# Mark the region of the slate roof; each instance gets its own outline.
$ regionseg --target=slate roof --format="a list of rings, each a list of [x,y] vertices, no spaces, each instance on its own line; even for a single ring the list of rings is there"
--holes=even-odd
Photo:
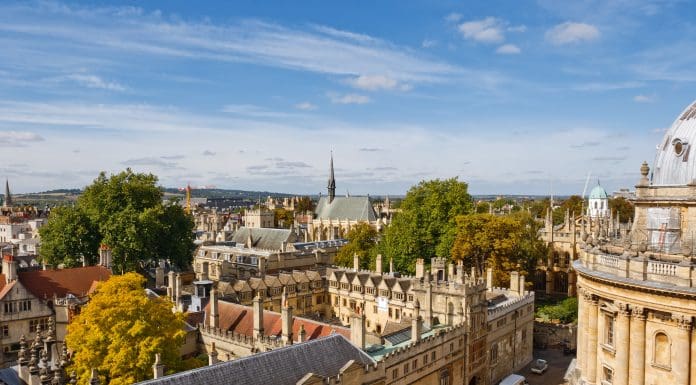
[[[218,301],[219,317],[219,325],[220,329],[251,337],[253,334],[253,308],[251,307],[224,301]],[[294,317],[292,331],[295,337],[299,335],[300,328],[303,324],[306,334],[306,339],[310,340],[328,336],[332,334],[340,334],[350,339],[350,329],[342,326],[328,324],[304,318]],[[263,310],[263,324],[265,336],[276,336],[280,337],[282,335],[281,314],[274,312]],[[208,303],[204,309],[205,315],[205,322],[209,325],[210,303]]]
[[[289,244],[293,244],[298,240],[296,234],[289,229],[261,228],[253,228],[241,227],[232,235],[232,241],[238,244],[246,245],[250,234],[253,248],[268,250],[281,250],[283,241]]]
[[[312,373],[323,377],[336,376],[344,365],[352,360],[363,365],[373,365],[375,361],[341,335],[335,334],[327,337],[289,346],[230,361],[138,383],[143,385],[147,384],[174,385],[194,385],[198,384],[215,385],[232,385],[236,384],[253,385],[259,384],[290,385],[295,384],[307,374]]]
[[[40,299],[56,297],[62,298],[69,294],[79,297],[83,297],[92,292],[96,287],[96,282],[107,280],[111,275],[111,271],[103,266],[87,266],[67,269],[41,270],[18,272],[18,279],[27,290]]]
[[[368,197],[336,197],[329,204],[329,198],[324,196],[320,198],[315,209],[315,215],[316,219],[335,220],[346,220],[344,219],[359,221],[377,221],[377,216]]]

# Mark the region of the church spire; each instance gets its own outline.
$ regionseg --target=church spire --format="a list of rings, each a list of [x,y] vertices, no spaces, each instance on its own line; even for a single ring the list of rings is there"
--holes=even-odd
[[[330,169],[330,174],[328,182],[328,188],[329,202],[330,204],[333,200],[335,196],[336,185],[334,175],[333,154],[333,152],[331,152]]]
[[[10,207],[12,204],[12,198],[10,193],[9,182],[6,178],[6,181],[5,192],[3,206],[6,207]]]

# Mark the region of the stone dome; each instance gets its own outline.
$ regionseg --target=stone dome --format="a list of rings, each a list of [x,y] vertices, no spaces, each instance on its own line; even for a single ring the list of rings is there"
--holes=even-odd
[[[652,185],[684,185],[696,183],[696,149],[693,155],[690,150],[691,145],[696,145],[696,102],[694,102],[683,111],[667,131],[658,146],[651,179]]]
[[[590,193],[589,198],[590,199],[608,199],[608,195],[605,189],[598,184],[598,185],[593,188]]]

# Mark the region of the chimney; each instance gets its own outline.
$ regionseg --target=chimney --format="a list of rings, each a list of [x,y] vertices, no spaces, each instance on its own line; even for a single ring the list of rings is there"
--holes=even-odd
[[[175,301],[176,285],[176,280],[174,271],[170,270],[168,274],[168,295],[170,299],[170,300]]]
[[[521,296],[524,295],[525,291],[525,276],[521,274],[519,276],[519,293]]]
[[[306,341],[306,331],[304,327],[304,324],[301,324],[300,327],[298,339],[298,343],[301,343]]]
[[[455,275],[455,267],[454,263],[450,262],[448,265],[448,281],[454,281]]]
[[[382,274],[383,270],[382,261],[382,256],[381,254],[377,254],[375,262],[376,268],[376,273],[378,274]]]
[[[259,275],[262,277],[264,277],[266,272],[266,259],[262,256],[261,255],[258,259],[258,265]]]
[[[285,345],[290,345],[293,343],[292,336],[293,316],[292,313],[293,309],[288,302],[287,292],[284,287],[282,297],[281,318],[282,340]]]
[[[155,285],[158,289],[164,285],[164,270],[161,266],[157,266],[155,269]]]
[[[175,295],[175,303],[178,303],[181,297],[182,293],[183,284],[181,275],[178,272],[176,275]]]
[[[512,292],[519,293],[519,272],[515,271],[511,271],[510,274],[510,291]]]
[[[4,255],[2,265],[2,271],[5,276],[6,280],[6,285],[13,281],[17,280],[17,264],[12,255]]]
[[[365,349],[365,318],[364,314],[355,313],[351,315],[351,325],[350,329],[351,337],[351,341],[353,344],[361,349]]]
[[[493,287],[493,270],[490,266],[486,271],[486,282],[488,291],[491,291]]]
[[[393,260],[393,258],[390,258],[390,266],[389,264],[390,270],[390,275],[393,275],[394,271]]]
[[[416,260],[416,278],[423,278],[425,275],[425,268],[424,259],[420,258]]]
[[[423,320],[420,314],[420,304],[417,298],[414,304],[414,311],[412,320],[411,337],[411,342],[415,342],[420,341],[423,328]]]
[[[219,362],[218,355],[218,353],[216,349],[215,342],[212,342],[211,350],[208,356],[209,360],[208,364],[211,366]]]
[[[155,362],[153,366],[154,379],[158,379],[164,376],[164,370],[165,366],[161,362],[161,358],[160,353],[156,353],[155,356]]]
[[[253,301],[253,338],[256,340],[260,339],[263,335],[264,330],[263,327],[263,302],[258,291],[257,294]]]
[[[215,328],[219,328],[219,310],[218,305],[217,290],[213,288],[210,292],[210,327]]]
[[[360,262],[359,257],[356,252],[355,254],[354,252],[353,261],[353,268],[356,272],[359,271],[360,267]]]

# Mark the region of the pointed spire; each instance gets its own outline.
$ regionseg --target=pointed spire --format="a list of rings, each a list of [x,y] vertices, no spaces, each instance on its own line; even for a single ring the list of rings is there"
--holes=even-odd
[[[9,182],[6,178],[5,194],[4,197],[3,206],[6,207],[10,207],[12,204],[12,198],[10,193]]]
[[[331,151],[330,168],[330,174],[328,182],[328,190],[329,202],[332,202],[335,197],[336,184],[335,181],[334,174],[333,155],[333,151]]]

